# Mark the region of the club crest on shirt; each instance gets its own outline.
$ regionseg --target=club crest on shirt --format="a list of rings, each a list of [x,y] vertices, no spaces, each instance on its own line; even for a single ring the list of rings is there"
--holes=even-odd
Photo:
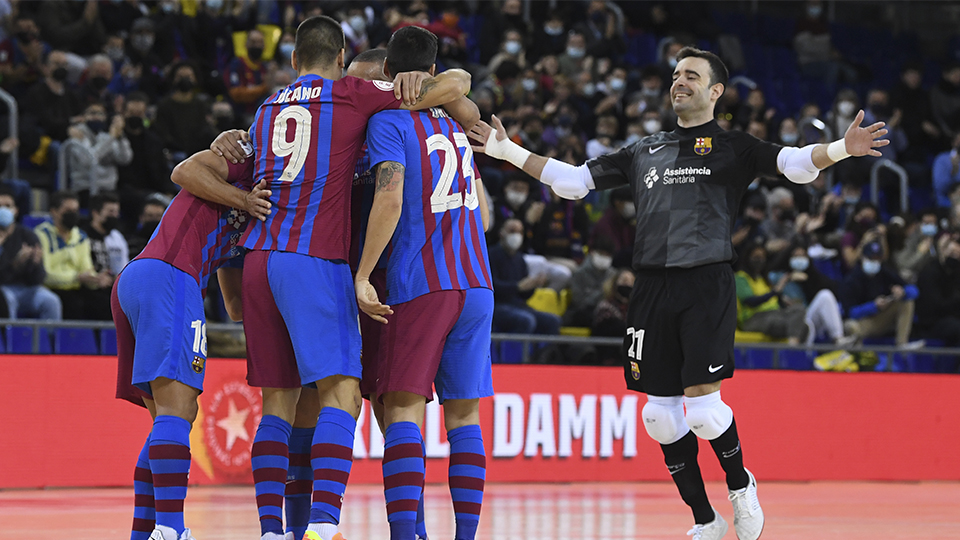
[[[638,363],[636,361],[632,361],[630,362],[631,366],[631,374],[634,380],[639,380],[640,376],[640,371]]]
[[[195,355],[192,364],[192,369],[198,374],[203,372],[205,361],[203,357]]]
[[[701,155],[701,156],[709,154],[712,150],[712,137],[698,137],[695,142],[694,151],[697,155]]]
[[[226,219],[228,224],[235,229],[240,229],[244,224],[247,220],[247,213],[243,210],[239,210],[231,208],[228,214]]]
[[[643,181],[648,189],[651,189],[653,185],[659,178],[656,167],[651,167],[648,172],[644,177]]]

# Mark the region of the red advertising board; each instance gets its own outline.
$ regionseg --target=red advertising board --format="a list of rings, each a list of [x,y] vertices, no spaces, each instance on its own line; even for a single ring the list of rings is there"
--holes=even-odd
[[[743,370],[723,386],[723,398],[734,408],[747,464],[758,477],[769,480],[960,480],[960,466],[954,442],[943,438],[960,420],[960,396],[957,376],[865,373],[855,374]],[[515,365],[494,366],[496,396],[482,401],[481,418],[488,459],[488,482],[662,481],[668,478],[658,445],[648,438],[639,419],[645,396],[626,391],[619,368]],[[110,357],[0,355],[0,368],[5,375],[0,384],[0,488],[131,485],[134,461],[151,426],[147,411],[114,399],[116,360]],[[211,359],[199,414],[191,438],[193,460],[192,484],[235,484],[250,483],[250,449],[262,409],[258,390],[246,386],[244,361]],[[358,424],[351,483],[379,483],[382,439],[366,405]],[[427,482],[445,482],[448,449],[443,431],[442,410],[435,402],[429,406],[424,428],[428,457]],[[720,480],[722,473],[706,442],[701,444],[701,465],[708,480]]]

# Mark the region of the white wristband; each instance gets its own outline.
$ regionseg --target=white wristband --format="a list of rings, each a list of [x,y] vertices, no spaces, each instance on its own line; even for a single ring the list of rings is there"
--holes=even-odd
[[[840,139],[827,145],[827,155],[833,162],[838,162],[851,156],[845,149],[845,139]]]
[[[486,153],[491,157],[507,161],[517,167],[522,169],[531,152],[518,145],[508,138],[503,140],[497,140],[497,130],[491,130],[486,143]]]

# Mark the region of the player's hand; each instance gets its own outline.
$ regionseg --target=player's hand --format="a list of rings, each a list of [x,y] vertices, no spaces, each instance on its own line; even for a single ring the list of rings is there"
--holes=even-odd
[[[492,117],[493,126],[481,120],[469,131],[469,137],[481,144],[477,145],[471,145],[474,151],[482,153],[494,158],[499,159],[503,159],[503,152],[500,143],[508,140],[507,132],[499,118],[494,115]]]
[[[394,89],[395,97],[402,100],[406,106],[410,106],[415,105],[419,100],[422,84],[425,80],[431,77],[430,73],[416,71],[397,74],[394,80]]]
[[[884,122],[878,122],[866,127],[859,127],[864,117],[864,111],[860,110],[848,129],[845,134],[845,151],[852,156],[863,156],[868,155],[881,158],[881,154],[876,148],[886,146],[891,142],[887,139],[880,139],[889,132],[884,128]]]
[[[383,324],[388,324],[387,315],[392,315],[393,311],[390,307],[381,303],[375,289],[370,282],[368,278],[364,278],[358,276],[355,283],[356,292],[358,304],[361,310],[374,320]]]
[[[244,210],[252,216],[263,222],[271,212],[272,203],[268,200],[272,193],[265,180],[261,180],[258,184],[255,185],[251,191],[245,194],[245,201]]]
[[[229,130],[220,134],[210,145],[210,150],[222,157],[235,164],[244,162],[246,157],[249,157],[248,148],[244,148],[244,144],[249,146],[250,140],[249,134],[243,130]]]

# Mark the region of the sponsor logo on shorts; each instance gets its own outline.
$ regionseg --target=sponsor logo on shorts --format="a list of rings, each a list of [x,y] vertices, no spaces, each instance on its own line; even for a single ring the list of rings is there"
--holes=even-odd
[[[640,376],[640,369],[638,364],[635,360],[630,362],[631,366],[631,374],[634,380],[639,380]]]
[[[724,367],[724,363],[720,365],[715,367],[713,365],[709,365],[707,370],[711,373],[715,373]]]
[[[192,368],[195,372],[199,374],[203,372],[205,363],[205,358],[195,355],[192,364]]]
[[[698,155],[703,156],[709,154],[712,150],[712,137],[697,137],[695,143],[694,148],[694,152]]]

